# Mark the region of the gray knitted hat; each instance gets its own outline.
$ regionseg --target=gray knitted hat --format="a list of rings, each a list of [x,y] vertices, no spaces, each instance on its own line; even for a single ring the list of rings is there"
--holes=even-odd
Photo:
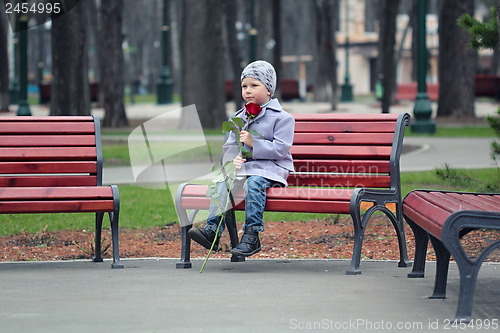
[[[263,60],[259,60],[251,63],[246,66],[243,70],[241,76],[241,82],[244,78],[248,77],[256,79],[263,83],[264,85],[271,94],[271,97],[274,93],[276,88],[276,83],[277,79],[275,70],[273,66],[269,63]]]

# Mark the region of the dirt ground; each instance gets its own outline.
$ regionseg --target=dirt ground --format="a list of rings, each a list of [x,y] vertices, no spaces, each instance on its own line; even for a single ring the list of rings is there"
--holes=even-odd
[[[317,258],[332,259],[350,259],[352,254],[353,240],[353,226],[350,218],[333,216],[328,219],[304,222],[288,222],[282,221],[265,223],[265,232],[261,233],[262,251],[253,257],[257,258],[290,259],[294,258],[311,259]],[[94,246],[94,238],[93,231],[79,230],[77,231],[41,231],[35,234],[25,233],[7,237],[0,237],[0,261],[36,261],[82,259],[92,258]],[[180,228],[177,223],[148,229],[120,229],[120,258],[160,257],[180,258]],[[375,259],[380,260],[399,259],[399,254],[397,238],[390,221],[384,216],[373,217],[368,224],[363,245],[362,259]],[[495,231],[475,231],[464,237],[462,243],[466,251],[471,257],[475,257],[487,246],[500,239],[500,233]],[[221,242],[223,250],[210,255],[214,258],[229,258],[230,243],[228,234],[224,233]],[[111,232],[107,229],[103,233],[103,249],[107,249],[103,257],[111,259]],[[414,248],[413,232],[406,226],[407,247],[409,259],[413,260]],[[205,257],[208,251],[193,242],[192,249],[192,258]],[[488,257],[487,261],[500,262],[500,250],[498,249]],[[436,258],[429,244],[428,261]]]

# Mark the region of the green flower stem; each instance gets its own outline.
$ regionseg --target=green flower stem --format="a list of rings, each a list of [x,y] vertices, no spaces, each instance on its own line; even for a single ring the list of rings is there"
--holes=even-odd
[[[244,129],[244,131],[247,131],[251,122],[252,121],[254,117],[249,117],[248,121]]]
[[[222,214],[215,233],[215,236],[210,249],[201,268],[200,273],[202,273],[207,262],[212,251],[216,241],[217,241],[217,237],[219,233],[220,227],[224,220],[230,201],[230,193],[233,187],[234,183],[233,181],[228,188],[228,193],[224,210]]]

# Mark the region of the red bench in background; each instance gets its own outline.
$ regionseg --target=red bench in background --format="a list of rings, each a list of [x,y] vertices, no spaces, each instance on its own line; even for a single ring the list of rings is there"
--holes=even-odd
[[[397,85],[397,89],[395,97],[397,101],[403,100],[407,100],[414,101],[418,90],[417,87],[417,82],[411,82],[407,83],[401,83]],[[439,83],[427,83],[427,92],[431,101],[437,101],[439,97]]]

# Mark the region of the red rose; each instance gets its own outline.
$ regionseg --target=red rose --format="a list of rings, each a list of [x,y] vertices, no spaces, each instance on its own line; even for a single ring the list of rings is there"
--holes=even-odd
[[[249,103],[245,105],[246,111],[248,117],[255,117],[259,114],[262,109],[260,106],[254,103]]]

